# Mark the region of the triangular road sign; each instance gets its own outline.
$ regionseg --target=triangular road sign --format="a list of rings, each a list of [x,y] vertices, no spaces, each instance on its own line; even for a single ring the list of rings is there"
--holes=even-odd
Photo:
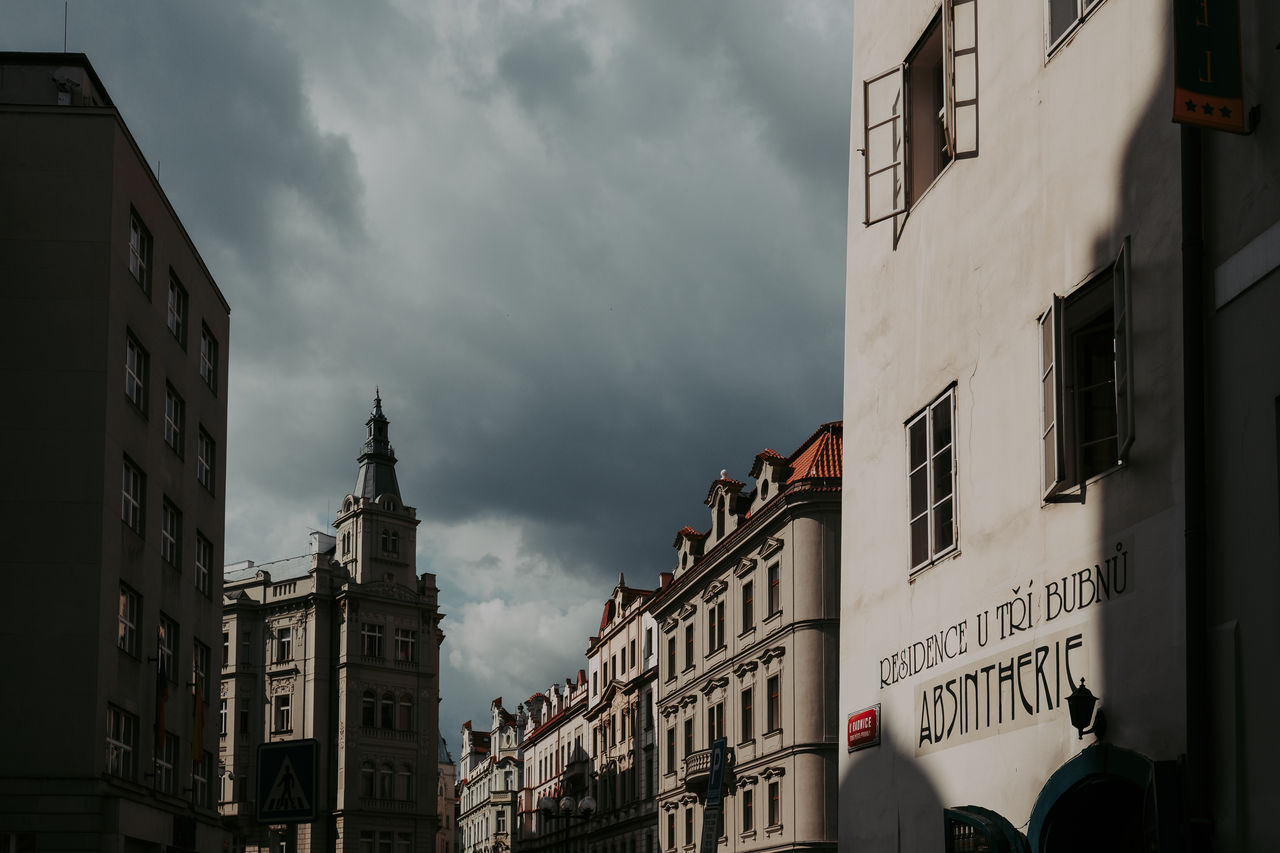
[[[270,812],[291,812],[299,810],[305,811],[311,810],[306,791],[297,774],[290,759],[286,755],[264,801],[264,810]]]

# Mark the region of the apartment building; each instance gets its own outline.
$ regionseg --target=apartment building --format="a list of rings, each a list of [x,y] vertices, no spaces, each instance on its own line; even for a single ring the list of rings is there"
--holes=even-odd
[[[436,853],[457,853],[456,827],[456,796],[457,768],[447,746],[447,742],[442,735],[439,740],[437,795],[437,813],[440,827],[437,833]]]
[[[470,719],[463,724],[458,786],[460,845],[461,853],[500,853],[511,850],[517,834],[517,818],[524,771],[523,723],[504,708],[502,700],[499,696],[491,704],[490,727],[486,730],[473,730]]]
[[[379,396],[366,422],[366,437],[359,453],[355,489],[341,500],[333,536],[313,531],[308,554],[261,564],[246,561],[225,567],[220,753],[226,773],[221,792],[221,808],[234,827],[236,847],[248,850],[338,850],[362,853],[431,853],[437,849],[440,739],[438,730],[440,615],[435,575],[416,571],[416,509],[403,503],[395,471],[396,458]],[[265,791],[257,789],[257,745],[315,738],[318,742],[317,819],[309,824],[275,825],[257,822]]]
[[[1277,141],[1275,128],[1240,121],[1240,137],[1188,123],[1243,117],[1278,91],[1275,43],[1250,33],[1276,25],[1275,5],[1242,0],[1204,12],[1154,0],[1063,0],[990,9],[972,0],[868,0],[855,16],[845,369],[846,489],[841,583],[840,710],[847,726],[840,761],[841,846],[853,850],[1262,850],[1280,842],[1264,815],[1277,790],[1262,755],[1276,751],[1262,695],[1270,692],[1258,652],[1277,645],[1276,627],[1259,602],[1274,600],[1276,537],[1277,358],[1269,326],[1276,295]],[[1181,91],[1185,65],[1210,58],[1194,42],[1238,16],[1250,26],[1214,36],[1213,68],[1200,64],[1200,94]],[[1210,90],[1231,74],[1233,41],[1237,73],[1244,68],[1244,108]]]
[[[705,502],[711,513],[708,530],[685,527],[676,536],[677,564],[648,605],[657,627],[658,842],[662,851],[692,851],[702,838],[713,742],[724,737],[728,743],[718,846],[723,851],[834,850],[837,840],[836,781],[837,696],[842,424],[823,424],[788,457],[768,449],[756,456],[750,474],[756,485],[750,490],[724,472],[710,486]]]
[[[216,809],[216,741],[210,705],[220,619],[227,410],[228,305],[93,66],[83,54],[4,52],[0,54],[0,302],[7,324],[0,374],[13,399],[0,413],[5,465],[15,487],[1,497],[6,543],[5,580],[15,603],[3,626],[8,641],[0,672],[7,696],[0,708],[6,738],[0,768],[0,849],[218,850],[225,838]]]
[[[592,693],[584,716],[591,728],[592,790],[597,809],[591,832],[592,846],[600,853],[656,853],[656,794],[657,790],[656,707],[657,656],[655,650],[657,627],[649,606],[654,590],[629,587],[621,573],[611,596],[604,605],[599,632],[589,643],[587,654]]]
[[[519,831],[514,843],[522,851],[547,851],[583,853],[592,832],[591,816],[582,812],[579,805],[587,797],[594,799],[594,765],[591,754],[591,726],[585,715],[590,697],[586,670],[579,670],[577,675],[532,696],[524,703],[521,715],[524,724],[523,747],[525,771],[518,811]],[[541,809],[548,799],[558,804],[554,816],[547,816]],[[561,813],[559,805],[566,797],[574,802],[573,813]]]

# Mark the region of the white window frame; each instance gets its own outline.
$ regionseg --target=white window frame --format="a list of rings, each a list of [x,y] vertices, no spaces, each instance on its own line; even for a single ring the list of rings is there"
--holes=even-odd
[[[279,663],[293,660],[292,639],[293,641],[291,626],[278,626],[276,629],[276,651],[275,662]]]
[[[140,611],[140,595],[127,584],[120,582],[120,600],[118,616],[118,648],[135,657],[139,657],[138,632],[138,622]]]
[[[179,457],[183,457],[184,445],[185,402],[171,385],[166,384],[164,439],[166,443]]]
[[[141,412],[147,412],[147,381],[149,354],[132,333],[126,333],[125,392],[127,399]]]
[[[150,232],[145,226],[136,212],[131,212],[129,242],[129,268],[131,273],[146,294],[150,295],[150,272],[152,253],[152,240]]]
[[[193,686],[193,695],[196,701],[208,704],[210,687],[208,674],[210,666],[211,654],[210,647],[198,640],[193,640],[192,674]]]
[[[1050,57],[1064,44],[1069,40],[1072,35],[1095,10],[1102,4],[1103,0],[1070,0],[1075,9],[1073,17],[1064,27],[1059,35],[1055,38],[1053,34],[1053,0],[1044,0],[1043,8],[1044,12],[1044,35],[1046,60]]]
[[[1041,357],[1041,411],[1042,495],[1044,503],[1084,502],[1088,478],[1079,476],[1079,445],[1081,429],[1078,423],[1067,423],[1066,412],[1077,412],[1078,406],[1068,400],[1070,379],[1065,373],[1072,367],[1065,362],[1066,340],[1072,333],[1069,299],[1054,294],[1052,305],[1038,320]],[[1101,285],[1101,277],[1111,276],[1111,297],[1114,385],[1117,437],[1117,467],[1126,463],[1135,439],[1132,372],[1132,327],[1130,241],[1126,236],[1114,261],[1107,267],[1091,275],[1076,292]]]
[[[122,470],[122,521],[139,535],[143,535],[145,528],[145,491],[146,481],[144,473],[126,457],[123,461]]]
[[[175,779],[174,768],[177,762],[178,744],[178,736],[172,732],[166,732],[161,747],[155,753],[155,787],[158,791],[169,794],[174,793]]]
[[[194,574],[193,579],[195,588],[207,597],[210,593],[210,570],[213,560],[213,549],[212,542],[204,536],[197,529],[195,544]]]
[[[905,214],[913,202],[910,196],[920,197],[925,189],[912,193],[910,174],[913,112],[908,84],[911,61],[933,31],[933,18],[904,61],[863,80],[863,147],[859,149],[864,161],[864,227]],[[943,101],[942,114],[929,120],[941,120],[948,162],[931,178],[931,186],[954,160],[978,156],[978,70],[976,0],[943,0],[939,14],[942,29]]]
[[[361,653],[362,657],[382,658],[384,633],[382,624],[367,622],[362,622],[361,627]]]
[[[201,378],[212,392],[217,393],[217,372],[218,344],[216,339],[206,325],[202,325],[199,370]]]
[[[106,770],[109,774],[131,781],[136,780],[136,756],[138,725],[137,717],[113,705],[108,705],[106,744]]]
[[[956,404],[956,387],[954,383],[905,423],[905,447],[908,464],[907,483],[907,512],[908,518],[907,545],[911,573],[915,574],[957,551],[959,546],[958,480]],[[913,428],[922,423],[925,434],[925,456],[921,462],[912,456],[911,436]],[[924,475],[926,506],[918,513],[912,505],[912,480],[918,475]],[[950,542],[939,544],[939,511],[948,501],[951,505]],[[926,525],[927,547],[921,560],[914,557],[914,526],[921,521]],[[939,447],[935,434],[935,422],[939,412],[946,410],[950,426],[947,442]],[[942,492],[936,462],[942,454],[950,451],[950,465],[947,473],[946,492]]]
[[[187,314],[187,307],[188,303],[186,290],[171,270],[169,282],[166,317],[167,327],[175,339],[185,348],[186,344]]]
[[[278,733],[292,731],[292,697],[290,693],[283,693],[276,696],[273,707],[273,730]]]
[[[215,444],[213,439],[202,426],[198,428],[197,447],[197,462],[196,467],[197,481],[211,493],[214,491],[214,484]]]
[[[417,632],[409,629],[396,628],[394,633],[395,653],[396,662],[413,663],[417,660],[416,636]]]
[[[176,682],[176,674],[174,666],[174,655],[178,639],[179,629],[177,622],[162,612],[159,617],[157,632],[158,641],[157,646],[157,665],[168,681]]]
[[[182,519],[182,514],[175,504],[166,498],[162,498],[162,505],[160,545],[161,555],[165,563],[175,568],[180,568],[181,555]]]

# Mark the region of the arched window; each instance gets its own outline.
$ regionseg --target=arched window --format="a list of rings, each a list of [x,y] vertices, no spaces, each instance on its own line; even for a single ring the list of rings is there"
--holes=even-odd
[[[413,773],[410,764],[401,764],[398,776],[398,799],[408,801],[413,799]]]
[[[361,796],[368,798],[374,797],[375,777],[375,770],[373,762],[365,761],[361,767]]]
[[[395,700],[393,696],[390,692],[386,692],[381,696],[380,711],[380,724],[382,728],[389,729],[393,728],[393,718]]]
[[[376,700],[374,691],[367,690],[363,692],[361,711],[361,725],[367,727],[372,727],[376,725]]]
[[[397,728],[403,731],[412,731],[414,727],[413,724],[413,700],[409,693],[403,693],[399,699],[399,718]]]
[[[725,520],[725,504],[723,496],[717,501],[715,522],[716,534],[718,540],[724,536]]]
[[[385,763],[380,766],[378,776],[378,798],[388,800],[393,798],[393,771],[391,763]]]

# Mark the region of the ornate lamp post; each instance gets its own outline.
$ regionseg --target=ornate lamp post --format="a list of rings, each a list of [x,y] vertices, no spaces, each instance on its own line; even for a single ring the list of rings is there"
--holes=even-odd
[[[569,853],[569,825],[572,820],[588,820],[593,816],[596,810],[596,802],[591,796],[585,796],[579,801],[575,801],[573,797],[565,796],[558,802],[552,796],[539,799],[538,809],[543,818],[551,820],[564,820],[564,853]]]

